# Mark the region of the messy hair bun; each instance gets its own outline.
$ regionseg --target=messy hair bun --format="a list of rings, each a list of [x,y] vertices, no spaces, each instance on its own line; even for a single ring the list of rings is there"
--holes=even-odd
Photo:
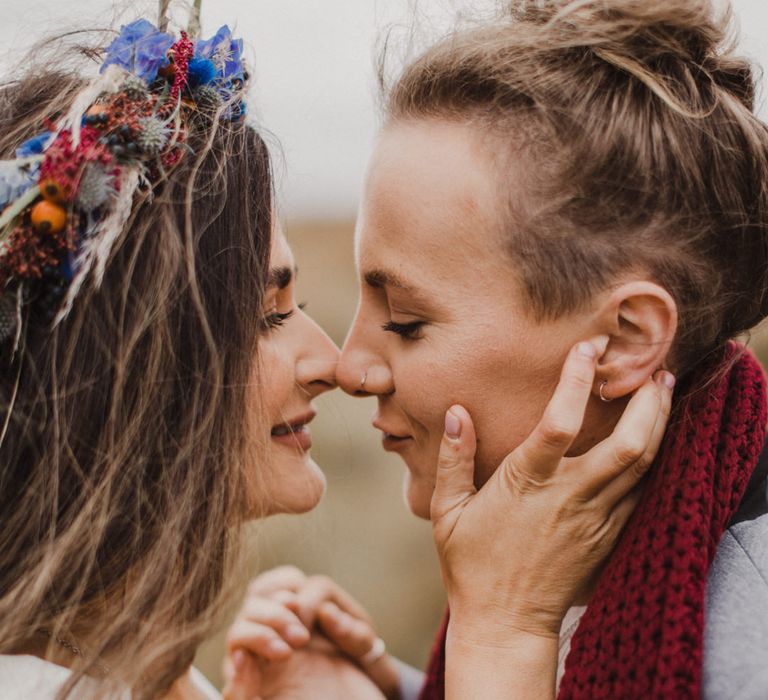
[[[532,41],[548,38],[552,41],[549,48],[591,47],[603,59],[627,71],[651,86],[655,80],[662,84],[675,76],[667,75],[658,61],[675,59],[697,66],[716,86],[734,92],[748,109],[752,110],[755,93],[751,67],[748,61],[731,53],[736,42],[727,30],[731,25],[731,7],[726,5],[721,16],[715,16],[712,4],[706,0],[669,0],[665,2],[642,0],[615,0],[608,2],[569,2],[520,0],[511,4],[507,11],[513,20],[538,25],[542,34],[531,33]]]
[[[524,158],[529,167],[510,190],[506,224],[508,247],[538,317],[552,317],[577,309],[624,271],[642,268],[670,291],[679,306],[680,324],[673,355],[679,373],[733,337],[757,324],[768,312],[768,128],[754,115],[755,77],[749,62],[734,53],[735,38],[728,5],[719,14],[707,0],[514,0],[495,22],[453,33],[409,65],[387,93],[389,119],[438,118],[471,120],[501,141],[510,157]]]

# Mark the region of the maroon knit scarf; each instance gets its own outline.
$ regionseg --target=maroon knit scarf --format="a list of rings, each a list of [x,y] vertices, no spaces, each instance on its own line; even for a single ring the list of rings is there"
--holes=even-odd
[[[717,364],[703,369],[677,390],[690,397],[678,404],[641,500],[602,574],[572,641],[558,700],[682,700],[700,698],[701,691],[705,585],[719,540],[735,514],[763,447],[767,414],[765,378],[762,369],[751,354],[731,342]],[[444,693],[446,616],[433,650],[420,700],[442,700]]]

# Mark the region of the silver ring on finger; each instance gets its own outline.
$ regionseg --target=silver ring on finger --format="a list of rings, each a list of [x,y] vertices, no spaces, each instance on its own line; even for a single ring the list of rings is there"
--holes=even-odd
[[[359,658],[358,661],[362,666],[369,666],[373,664],[383,657],[386,652],[386,646],[384,641],[378,636],[374,641],[370,650]]]

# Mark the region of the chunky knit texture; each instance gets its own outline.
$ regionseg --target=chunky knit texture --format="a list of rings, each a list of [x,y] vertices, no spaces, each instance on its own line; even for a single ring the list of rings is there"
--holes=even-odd
[[[604,570],[573,639],[558,700],[648,700],[686,700],[700,697],[701,689],[705,590],[708,572],[721,537],[736,512],[764,443],[767,413],[765,374],[749,352],[732,343],[725,350],[719,361],[704,368],[678,389],[686,398],[678,404],[653,469],[648,476],[644,494]],[[437,700],[444,697],[446,617],[433,651],[421,700]]]

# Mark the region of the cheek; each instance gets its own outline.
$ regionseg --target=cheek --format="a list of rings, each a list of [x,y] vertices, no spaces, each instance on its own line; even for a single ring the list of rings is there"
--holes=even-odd
[[[486,482],[504,458],[528,436],[538,422],[556,385],[560,369],[559,355],[553,351],[552,356],[532,350],[530,344],[509,342],[514,333],[500,336],[498,332],[482,334],[464,333],[472,342],[441,347],[434,342],[427,352],[404,355],[394,368],[397,399],[418,432],[421,457],[419,464],[421,472],[433,472],[443,431],[445,411],[453,404],[463,405],[472,416],[478,440],[476,481],[479,486]]]
[[[523,363],[524,354],[513,370],[509,363],[499,369],[498,377],[483,395],[472,397],[478,402],[468,409],[473,417],[478,438],[478,450],[476,458],[476,482],[478,486],[486,482],[495,471],[506,456],[521,444],[532,432],[542,416],[559,378],[559,367],[556,362],[547,367],[537,362]]]
[[[287,362],[274,343],[268,341],[261,344],[259,357],[257,381],[260,387],[262,408],[270,427],[282,421],[283,408],[285,407],[294,387],[294,373],[291,364]]]
[[[484,435],[496,437],[494,421],[502,410],[501,423],[507,424],[510,416],[509,391],[499,392],[499,378],[503,376],[510,380],[509,366],[502,353],[478,350],[483,347],[488,348],[498,347],[498,343],[488,340],[476,341],[477,333],[471,329],[463,333],[458,332],[424,341],[422,346],[415,345],[401,354],[391,366],[396,389],[394,400],[407,416],[419,449],[408,462],[414,475],[433,479],[444,428],[445,413],[451,405],[460,404],[470,412],[481,440],[479,450],[484,451]]]
[[[482,407],[470,412],[474,419],[478,442],[476,457],[475,485],[480,487],[490,478],[507,455],[520,445],[531,432],[538,421],[540,402],[534,398],[522,404],[497,388],[495,395],[487,400]]]
[[[394,400],[407,416],[416,438],[422,443],[441,439],[443,429],[445,412],[460,396],[462,383],[460,370],[457,364],[444,360],[445,356],[433,346],[426,347],[420,352],[415,348],[404,353],[392,363],[391,367],[395,389]]]

